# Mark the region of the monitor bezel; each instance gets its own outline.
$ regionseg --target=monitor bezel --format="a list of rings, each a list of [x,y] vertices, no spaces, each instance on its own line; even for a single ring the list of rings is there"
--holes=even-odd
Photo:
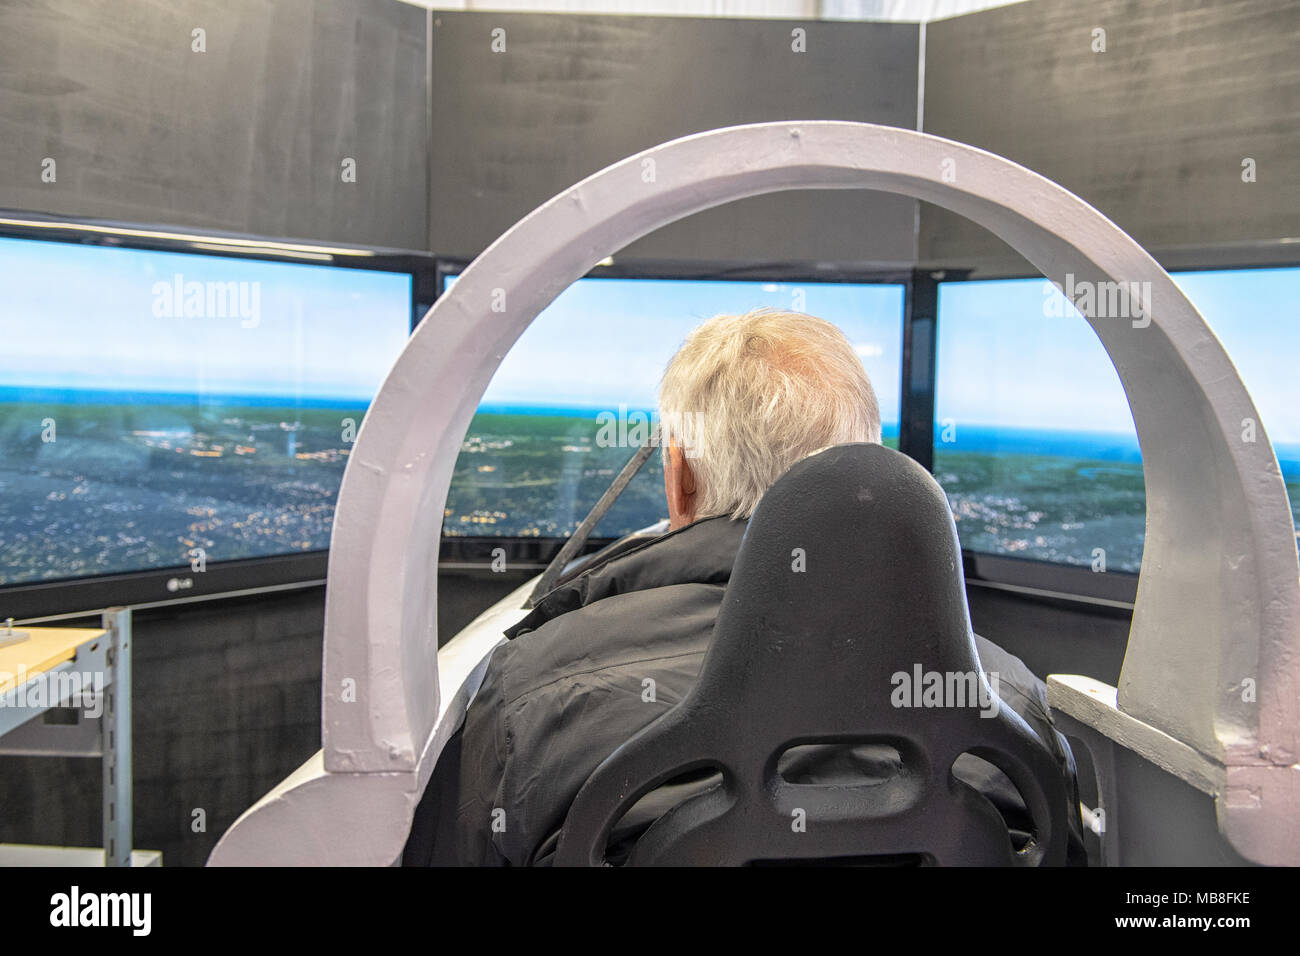
[[[412,303],[408,329],[412,329],[433,304],[438,287],[437,260],[432,254],[419,251],[238,234],[186,227],[71,218],[0,208],[0,237],[190,254],[229,259],[246,259],[407,274],[411,277]],[[217,599],[238,593],[278,590],[289,586],[316,587],[326,578],[328,548],[224,561],[209,561],[200,573],[183,564],[159,568],[0,585],[0,619],[11,617],[19,621],[68,618],[110,606],[135,606],[201,598]]]

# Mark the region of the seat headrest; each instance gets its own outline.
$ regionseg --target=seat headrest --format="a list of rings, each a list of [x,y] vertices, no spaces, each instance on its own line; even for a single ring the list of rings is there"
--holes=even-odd
[[[751,519],[736,561],[710,649],[701,674],[701,692],[743,670],[751,680],[789,689],[801,677],[820,682],[819,699],[860,700],[864,693],[890,693],[892,675],[920,664],[924,671],[971,673],[979,667],[967,609],[959,544],[946,496],[931,474],[908,456],[878,444],[837,445],[797,463],[768,490]]]

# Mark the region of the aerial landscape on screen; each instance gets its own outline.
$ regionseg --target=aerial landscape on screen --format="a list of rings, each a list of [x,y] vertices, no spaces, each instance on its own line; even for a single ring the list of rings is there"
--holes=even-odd
[[[410,333],[410,275],[141,250],[0,239],[0,342],[0,586],[154,569],[180,567],[325,549],[329,543],[338,484],[367,405]]]
[[[12,291],[0,310],[0,542],[0,586],[324,550],[329,544],[338,487],[366,409],[409,332],[409,277],[276,263],[236,263],[209,257],[0,240],[0,277]],[[805,310],[839,324],[862,359],[879,397],[886,444],[898,446],[902,292],[898,285],[587,279],[568,289],[524,334],[492,380],[462,445],[444,515],[445,535],[561,538],[572,533],[636,449],[636,422],[650,420],[663,367],[691,328],[710,315],[764,306]],[[940,305],[934,473],[949,499],[964,549],[1131,573],[1141,566],[1146,503],[1138,441],[1118,377],[1094,335],[1079,318],[1046,318],[1042,280],[944,283]],[[1293,505],[1300,500],[1300,405],[1282,368],[1300,348],[1300,320],[1292,321],[1285,342],[1236,317],[1243,282],[1254,306],[1293,312],[1298,269],[1180,276],[1233,356],[1274,442]],[[617,538],[666,517],[659,458],[654,455],[596,529],[595,538]],[[238,282],[256,283],[258,315],[193,313],[160,304],[161,288]],[[87,289],[96,289],[98,309],[87,309]]]

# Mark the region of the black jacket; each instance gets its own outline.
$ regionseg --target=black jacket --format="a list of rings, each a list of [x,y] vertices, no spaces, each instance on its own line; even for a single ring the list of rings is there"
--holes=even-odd
[[[493,653],[481,688],[470,704],[463,729],[448,744],[417,812],[403,862],[409,865],[532,865],[548,863],[572,798],[601,761],[637,732],[681,700],[697,679],[746,523],[710,517],[607,560],[551,592],[506,636],[511,639]],[[1076,793],[1072,755],[1048,717],[1044,686],[1019,659],[977,636],[981,667],[999,675],[998,694],[1026,721],[1061,765],[1071,795]],[[965,754],[953,772],[985,794],[1003,814],[1014,840],[1023,839],[1024,809],[1016,791],[993,767]],[[837,773],[889,775],[889,757],[868,746],[809,759],[808,776],[829,783]],[[676,801],[700,788],[701,781],[685,780],[638,803],[614,834],[630,840]],[[1080,834],[1071,833],[1071,860],[1083,857]]]

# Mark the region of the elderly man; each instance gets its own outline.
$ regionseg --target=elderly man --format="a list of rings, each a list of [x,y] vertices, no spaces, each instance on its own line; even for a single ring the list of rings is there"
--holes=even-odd
[[[664,482],[671,532],[593,567],[546,595],[494,653],[461,732],[450,742],[418,811],[405,857],[406,863],[544,865],[553,855],[561,826],[577,791],[604,758],[682,698],[695,682],[748,519],[769,487],[797,461],[835,444],[881,441],[877,400],[861,362],[842,332],[828,321],[802,314],[761,310],[738,316],[720,315],[697,328],[670,362],[659,390],[664,437]],[[984,670],[997,673],[1000,697],[1021,715],[1056,759],[1074,794],[1073,762],[1063,738],[1050,727],[1043,684],[1018,660],[982,638],[976,639]],[[889,776],[893,767],[887,748],[860,746],[804,754],[799,772],[812,783]],[[1004,815],[1012,841],[1027,839],[1025,809],[1013,787],[990,765],[964,754],[953,771],[987,796]],[[666,809],[709,783],[707,773],[673,781],[640,801],[615,830],[611,852],[616,855]],[[1073,833],[1071,859],[1082,857],[1079,833]]]

